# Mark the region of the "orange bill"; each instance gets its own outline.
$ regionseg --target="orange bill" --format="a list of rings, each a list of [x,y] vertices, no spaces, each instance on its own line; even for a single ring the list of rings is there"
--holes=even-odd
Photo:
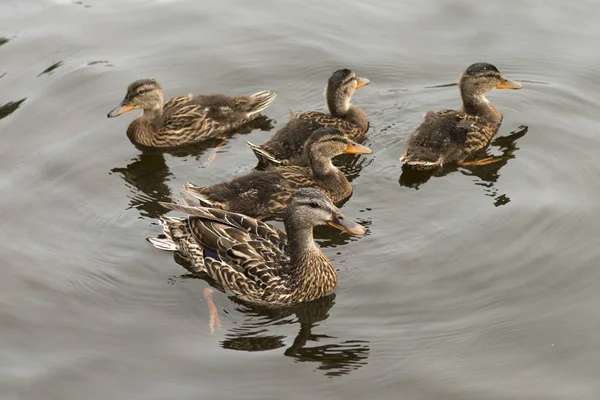
[[[370,80],[366,78],[362,78],[358,77],[356,78],[357,82],[357,86],[356,87],[357,89],[365,86],[369,84],[370,82]]]
[[[127,103],[124,102],[111,111],[107,115],[109,118],[116,117],[134,109],[134,107]]]
[[[496,87],[498,89],[521,89],[523,85],[518,82],[509,79],[503,76],[501,76],[501,80],[500,81]]]
[[[372,150],[369,148],[352,141],[349,141],[344,151],[343,150],[343,154],[371,154]]]
[[[342,214],[331,217],[333,218],[328,222],[329,225],[338,229],[344,232],[355,235],[363,235],[366,233],[366,229],[361,225],[352,221],[347,220]]]

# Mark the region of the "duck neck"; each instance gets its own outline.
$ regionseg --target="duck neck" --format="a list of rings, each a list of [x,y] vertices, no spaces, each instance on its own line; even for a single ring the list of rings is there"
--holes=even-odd
[[[328,109],[332,116],[338,118],[343,119],[358,126],[362,132],[366,132],[368,129],[368,120],[364,111],[360,108],[350,103],[350,97],[347,97],[328,92],[326,97]]]
[[[314,242],[313,233],[313,227],[308,227],[301,222],[284,220],[288,241],[288,254],[290,257],[290,262],[288,271],[290,278],[290,284],[294,289],[294,301],[301,302],[317,299],[331,292],[335,287],[337,283],[337,274],[335,269],[327,258]]]
[[[331,115],[335,117],[342,118],[348,113],[352,106],[350,102],[350,97],[339,94],[328,90],[326,94],[326,100],[328,109]]]
[[[151,122],[154,122],[161,118],[163,114],[163,106],[164,105],[160,104],[161,105],[154,108],[150,108],[144,109],[143,114],[144,118],[145,118]]]
[[[313,227],[303,227],[299,228],[298,225],[305,225],[303,224],[297,224],[295,220],[289,218],[285,218],[284,223],[287,235],[288,245],[288,254],[290,257],[290,264],[294,269],[303,267],[306,263],[306,259],[315,254],[320,254],[321,252],[314,241],[313,234]]]
[[[145,108],[144,107],[143,116],[152,123],[154,123],[160,119],[163,115],[164,101],[163,96],[161,91],[160,93],[156,93],[158,97],[154,99],[155,101],[154,106]]]
[[[313,177],[319,186],[327,189],[334,203],[342,200],[351,193],[352,189],[345,175],[337,168],[333,165],[331,159],[320,155],[309,153],[309,159]]]
[[[154,147],[156,145],[154,141],[161,128],[161,118],[163,114],[163,110],[162,95],[161,97],[161,101],[155,108],[144,108],[142,115],[132,122],[128,128],[127,135],[133,142],[146,146]]]
[[[461,89],[461,94],[463,103],[462,110],[467,114],[483,118],[488,121],[495,123],[500,123],[502,119],[501,115],[489,100],[485,96],[483,93],[473,93],[462,88]]]
[[[331,158],[330,158],[318,153],[317,151],[309,151],[309,161],[312,171],[314,177],[317,178],[322,179],[333,176],[338,169],[332,164]]]

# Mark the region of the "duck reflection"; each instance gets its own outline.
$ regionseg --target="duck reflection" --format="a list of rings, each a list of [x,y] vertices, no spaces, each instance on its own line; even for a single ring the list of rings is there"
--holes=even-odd
[[[358,236],[349,235],[329,226],[318,226],[314,228],[314,237],[320,248],[335,248],[344,245],[353,241],[359,240]],[[367,235],[369,235],[369,228],[372,222],[370,219],[358,218],[355,220],[366,229],[367,227]]]
[[[244,304],[233,298],[237,305],[236,310],[246,314],[247,318],[240,326],[229,330],[221,344],[224,349],[244,351],[260,351],[273,350],[286,347],[286,335],[269,334],[269,328],[299,323],[300,327],[291,345],[284,350],[283,354],[299,362],[313,362],[318,364],[317,369],[323,372],[326,376],[335,377],[347,374],[367,364],[367,359],[370,351],[369,342],[361,340],[345,340],[324,334],[313,333],[313,329],[317,328],[320,322],[325,321],[329,316],[329,312],[335,303],[335,293],[306,304],[296,306],[292,308],[276,309]]]
[[[12,102],[8,102],[4,104],[0,104],[0,119],[7,117],[13,113],[24,103],[27,98],[22,98],[22,99]]]
[[[373,162],[374,158],[370,157],[366,158],[364,155],[360,155],[342,154],[332,160],[333,164],[341,170],[347,178],[350,183],[361,174],[362,169],[368,166]]]
[[[234,304],[237,311],[245,315],[245,319],[235,327],[228,330],[220,344],[224,349],[251,352],[269,351],[284,348],[283,354],[299,362],[311,362],[318,363],[317,369],[324,372],[325,376],[334,377],[345,375],[367,364],[367,360],[370,350],[369,342],[362,340],[343,340],[329,335],[313,333],[313,330],[329,317],[329,312],[335,303],[336,293],[329,295],[308,303],[287,307],[262,306],[245,302],[234,296],[228,296],[229,300]],[[180,277],[184,279],[203,279],[212,287],[222,292],[222,287],[204,273],[196,270],[184,259],[175,252],[175,261],[191,273]],[[286,348],[287,333],[274,332],[284,326],[297,324],[301,325],[291,345]],[[211,289],[205,289],[205,298],[207,292]],[[320,345],[310,345],[317,342]],[[214,326],[210,325],[213,333]]]
[[[159,149],[146,147],[134,144],[141,153],[124,167],[118,167],[111,169],[111,173],[119,174],[131,189],[130,203],[128,209],[135,208],[139,210],[141,217],[157,219],[169,211],[158,204],[159,201],[173,203],[173,194],[167,182],[174,178],[166,162],[165,154],[175,157],[192,157],[200,163],[203,167],[207,167],[216,154],[217,149],[226,143],[226,139],[215,139],[174,149]],[[232,133],[246,134],[256,129],[267,131],[273,129],[273,120],[261,115],[249,123],[237,129]],[[203,162],[204,155],[210,148],[214,151]]]
[[[457,167],[456,165],[449,165],[434,170],[426,171],[415,170],[405,165],[402,166],[402,173],[399,180],[399,185],[416,189],[428,181],[433,177],[442,177],[454,172],[459,171],[464,175],[469,176],[474,176],[479,179],[474,184],[482,187],[486,195],[494,199],[494,205],[497,207],[507,204],[512,200],[505,194],[499,193],[495,185],[500,175],[499,172],[502,167],[507,164],[509,160],[515,158],[515,153],[518,149],[516,141],[528,132],[528,126],[520,126],[518,129],[507,136],[499,137],[492,142],[490,147],[495,147],[499,149],[501,153],[500,155],[491,155],[487,149],[483,158],[489,158],[491,162],[487,163],[486,165]]]
[[[165,214],[168,210],[158,204],[159,201],[168,202],[172,202],[172,193],[167,183],[173,176],[166,163],[164,155],[158,151],[146,151],[134,158],[125,167],[113,168],[110,173],[119,174],[131,191],[130,200],[128,209],[135,208],[139,210],[141,216],[145,218],[158,218]]]

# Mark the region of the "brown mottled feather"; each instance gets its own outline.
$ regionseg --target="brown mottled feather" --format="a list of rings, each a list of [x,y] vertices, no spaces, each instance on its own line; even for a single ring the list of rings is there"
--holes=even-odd
[[[346,137],[352,140],[360,143],[364,140],[368,127],[368,122],[366,123],[367,129],[365,129],[359,125],[341,118],[335,117],[324,113],[312,111],[294,115],[285,127],[277,132],[266,142],[259,146],[249,144],[261,162],[267,165],[295,165],[304,166],[308,165],[308,156],[305,151],[304,146],[309,137],[317,130],[321,128],[336,128]]]
[[[421,168],[434,168],[445,163],[464,160],[473,154],[486,148],[499,128],[500,124],[491,123],[480,117],[466,114],[456,110],[444,110],[437,112],[428,112],[425,116],[424,122],[420,125],[408,139],[405,152],[401,159],[404,163]]]
[[[263,222],[243,215],[222,210],[171,204],[162,204],[168,208],[189,213],[187,221],[167,217],[163,219],[164,232],[168,237],[174,229],[187,228],[181,231],[186,237],[177,237],[176,242],[178,249],[189,259],[197,262],[196,269],[205,273],[227,290],[247,301],[283,305],[309,301],[322,297],[332,291],[337,283],[337,273],[325,255],[321,251],[311,252],[300,258],[296,268],[290,264],[290,255],[286,252],[287,237],[284,232]],[[211,249],[203,254],[201,260],[196,259],[197,249]],[[193,248],[194,257],[187,253]]]
[[[184,190],[195,197],[203,203],[209,206],[243,214],[260,219],[273,216],[280,216],[286,208],[290,198],[298,189],[309,187],[320,189],[331,199],[334,204],[340,204],[352,194],[352,188],[346,177],[338,170],[327,180],[316,178],[309,167],[287,166],[274,168],[264,171],[253,171],[248,174],[235,178],[231,181],[222,183],[207,187],[197,186],[189,183],[184,186]]]
[[[248,96],[202,95],[194,97],[176,97],[169,100],[164,104],[162,115],[152,122],[142,115],[130,124],[127,131],[127,135],[132,142],[151,147],[170,148],[220,137],[232,130],[255,119],[275,98],[276,94],[264,91]]]

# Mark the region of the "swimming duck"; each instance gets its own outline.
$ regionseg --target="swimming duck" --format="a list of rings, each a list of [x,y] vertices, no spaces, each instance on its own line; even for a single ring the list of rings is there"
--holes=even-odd
[[[109,118],[115,117],[134,109],[143,109],[143,114],[131,122],[127,130],[127,135],[132,142],[143,146],[152,147],[170,148],[194,143],[213,138],[221,138],[223,134],[244,124],[258,117],[260,112],[265,109],[274,101],[276,94],[268,91],[261,91],[248,96],[228,96],[219,94],[175,97],[164,103],[162,86],[155,79],[142,79],[134,82],[128,86],[126,95],[122,102],[108,114]]]
[[[285,232],[275,227],[253,218],[224,210],[162,203],[164,207],[188,213],[187,219],[163,217],[162,222],[166,239],[148,239],[158,249],[178,251],[193,264],[197,272],[204,272],[226,290],[246,301],[279,305],[288,305],[315,300],[331,292],[337,284],[337,273],[329,260],[313,240],[313,227],[321,225],[330,225],[345,232],[356,235],[366,234],[365,228],[355,222],[349,221],[324,193],[316,189],[300,189],[292,196],[283,217]]]
[[[312,134],[306,145],[309,156],[309,167],[291,166],[272,167],[263,171],[253,171],[230,181],[207,187],[202,187],[189,183],[184,186],[184,190],[199,200],[202,205],[226,210],[239,213],[260,219],[273,216],[279,216],[286,208],[292,194],[302,187],[312,187],[321,189],[330,197],[334,204],[339,204],[352,195],[352,187],[343,173],[332,164],[331,158],[340,154],[368,154],[373,153],[370,149],[346,138],[339,130],[332,128],[321,128]]]
[[[273,135],[269,141],[259,146],[248,142],[249,147],[253,150],[260,162],[266,165],[308,165],[309,161],[307,154],[303,153],[305,143],[314,131],[322,127],[335,127],[351,140],[361,142],[369,127],[369,123],[366,115],[362,109],[350,102],[355,90],[370,84],[369,79],[357,77],[350,69],[341,69],[334,72],[327,84],[325,92],[326,101],[329,114],[312,111],[299,114],[291,114],[291,118],[287,125]]]
[[[450,162],[456,162],[460,165],[484,165],[494,160],[488,159],[465,161],[477,152],[486,148],[498,130],[502,121],[502,116],[493,104],[486,99],[485,94],[495,89],[521,89],[522,85],[503,76],[494,65],[486,63],[477,63],[468,67],[462,74],[459,80],[459,85],[463,106],[457,110],[445,110],[437,112],[427,112],[423,122],[408,138],[405,151],[400,160],[412,167],[418,169],[432,169]]]

